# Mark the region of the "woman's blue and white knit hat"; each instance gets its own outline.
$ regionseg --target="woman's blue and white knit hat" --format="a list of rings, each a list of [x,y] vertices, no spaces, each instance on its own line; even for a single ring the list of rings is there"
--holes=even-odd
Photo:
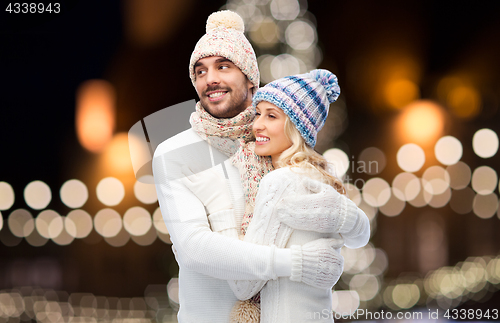
[[[285,77],[274,81],[260,88],[253,97],[253,107],[255,107],[262,101],[266,101],[282,109],[291,120],[299,131],[307,144],[312,147],[316,145],[317,134],[323,126],[327,117],[330,104],[336,101],[340,93],[340,89],[337,78],[334,74],[327,70],[321,69],[316,69],[308,73]]]

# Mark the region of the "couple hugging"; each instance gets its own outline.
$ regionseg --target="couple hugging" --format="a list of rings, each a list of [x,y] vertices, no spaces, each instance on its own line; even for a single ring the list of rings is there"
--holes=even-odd
[[[231,11],[220,11],[208,17],[206,34],[198,41],[190,60],[189,73],[200,100],[190,118],[191,128],[161,143],[155,151],[153,170],[160,207],[172,240],[175,257],[179,265],[179,304],[178,321],[184,323],[263,322],[333,322],[332,309],[332,288],[342,273],[344,263],[339,249],[345,245],[351,248],[363,247],[370,239],[369,219],[346,195],[345,189],[323,156],[314,151],[318,131],[324,126],[330,104],[341,94],[336,76],[323,69],[276,80],[259,89],[259,71],[254,51],[243,33],[243,20]],[[182,154],[173,153],[184,147],[199,143],[206,144],[212,153],[227,156],[225,161],[212,167],[200,167],[196,149]]]

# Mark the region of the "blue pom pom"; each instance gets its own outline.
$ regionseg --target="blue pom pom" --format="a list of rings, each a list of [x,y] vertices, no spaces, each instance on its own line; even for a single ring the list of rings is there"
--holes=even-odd
[[[326,91],[329,102],[332,103],[336,101],[340,94],[340,89],[336,75],[327,70],[321,69],[316,69],[309,72],[309,73],[313,79],[317,81],[322,84]]]

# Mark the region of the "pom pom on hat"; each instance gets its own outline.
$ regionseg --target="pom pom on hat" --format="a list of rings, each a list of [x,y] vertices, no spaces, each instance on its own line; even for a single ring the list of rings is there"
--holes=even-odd
[[[229,60],[238,67],[247,78],[252,82],[255,91],[259,87],[260,77],[256,56],[254,51],[250,43],[244,34],[244,24],[243,20],[237,13],[227,10],[212,13],[207,20],[206,27],[206,34],[202,36],[196,45],[190,59],[189,68],[189,72],[192,83],[196,88],[196,76],[194,72],[194,66],[197,61],[205,57],[214,56],[220,56]]]
[[[206,27],[206,33],[208,33],[213,29],[222,27],[223,28],[234,29],[240,32],[244,33],[244,23],[242,19],[239,15],[234,12],[227,10],[217,12],[213,13],[208,17]]]
[[[256,107],[260,101],[266,101],[274,105],[283,110],[293,123],[307,144],[312,147],[316,145],[317,133],[322,129],[327,117],[330,104],[336,101],[340,93],[340,88],[335,75],[328,70],[317,69],[305,74],[294,75],[285,77],[274,81],[259,89],[253,97],[252,105]]]
[[[316,69],[309,72],[309,73],[313,79],[320,83],[324,88],[326,92],[329,102],[332,103],[336,101],[340,94],[340,89],[336,75],[327,70],[321,69]]]

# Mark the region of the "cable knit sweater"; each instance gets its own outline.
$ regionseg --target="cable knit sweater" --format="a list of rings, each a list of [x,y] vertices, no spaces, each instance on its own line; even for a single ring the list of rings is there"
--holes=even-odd
[[[300,169],[286,167],[271,172],[262,179],[257,196],[253,219],[243,240],[260,245],[274,245],[279,248],[300,245],[321,238],[343,238],[347,247],[356,248],[366,245],[370,237],[369,219],[350,199],[338,193],[330,186],[305,176]],[[261,291],[261,323],[290,322],[333,322],[331,289],[319,289],[299,282],[293,277],[298,274],[292,271],[292,278],[265,281],[261,280],[233,280],[228,282],[237,297],[242,300],[250,298]],[[232,217],[220,214],[212,214],[211,221],[213,229],[227,236],[235,236],[235,229],[228,229]],[[337,198],[324,198],[333,194]]]

